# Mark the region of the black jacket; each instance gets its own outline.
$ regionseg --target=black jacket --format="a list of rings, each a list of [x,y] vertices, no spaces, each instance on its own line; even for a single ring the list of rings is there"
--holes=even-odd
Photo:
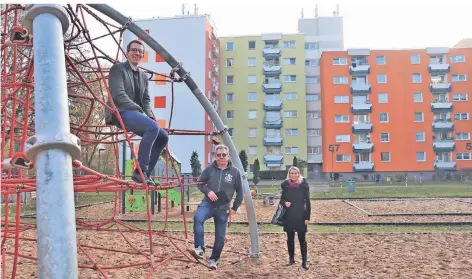
[[[283,218],[284,224],[284,231],[288,231],[307,232],[307,227],[305,224],[305,220],[310,220],[311,214],[311,206],[310,197],[309,186],[305,178],[302,182],[297,188],[290,189],[290,185],[286,179],[281,185],[281,194],[280,203],[284,206],[287,201],[291,203],[290,207],[286,208],[287,210]]]

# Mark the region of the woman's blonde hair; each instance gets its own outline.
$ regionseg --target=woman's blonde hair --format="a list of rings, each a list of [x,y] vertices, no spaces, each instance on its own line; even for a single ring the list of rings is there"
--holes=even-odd
[[[297,167],[293,166],[289,168],[287,175],[287,181],[290,180],[290,173],[292,170],[296,170],[299,174],[299,177],[297,183],[300,184],[302,183],[304,178],[301,173],[300,169]]]

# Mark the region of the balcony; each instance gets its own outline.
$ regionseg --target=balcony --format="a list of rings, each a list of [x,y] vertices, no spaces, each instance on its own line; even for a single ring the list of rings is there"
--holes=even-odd
[[[264,137],[264,146],[282,146],[283,142],[283,138],[279,135],[277,136],[268,136]]]
[[[356,123],[352,124],[352,132],[355,134],[364,134],[373,132],[373,124],[371,123]]]
[[[436,100],[438,101],[432,101],[431,106],[431,111],[435,113],[448,112],[452,112],[453,108],[453,103],[450,101],[442,101]]]
[[[455,151],[455,141],[453,140],[441,140],[439,141],[434,141],[433,144],[433,150],[436,152],[450,152]]]
[[[278,47],[271,47],[269,48],[265,48],[261,51],[263,52],[263,57],[269,58],[272,57],[280,57],[281,55],[282,50]]]
[[[455,171],[456,169],[456,162],[447,162],[435,161],[434,166],[435,171],[439,170],[446,171]]]
[[[434,74],[446,74],[450,72],[450,65],[447,63],[430,63],[428,69],[429,69],[429,73]]]
[[[281,100],[264,100],[263,103],[263,109],[266,111],[280,111],[282,108],[283,107],[282,102]]]
[[[283,163],[283,155],[281,154],[268,154],[264,155],[264,163],[269,167],[280,167]]]
[[[374,170],[374,163],[369,161],[365,161],[363,162],[355,162],[353,165],[353,171],[356,172],[373,172]]]
[[[307,154],[307,163],[321,163],[322,161],[322,154],[309,154],[311,153]]]
[[[358,103],[356,104],[351,104],[351,112],[354,114],[362,114],[371,113],[372,111],[372,104],[370,103]]]
[[[212,51],[215,57],[218,57],[219,55],[219,48],[216,42],[214,40],[213,42],[213,46]]]
[[[282,128],[283,124],[283,119],[282,121],[281,117],[266,117],[264,121],[264,128],[269,129],[277,129]]]
[[[215,63],[213,63],[212,71],[215,76],[219,76],[219,66]]]
[[[371,143],[364,142],[362,143],[354,143],[352,147],[352,149],[354,153],[369,152],[373,152],[374,145]]]
[[[450,132],[454,130],[454,123],[450,120],[437,120],[432,124],[432,128],[434,132]]]
[[[282,83],[274,83],[272,84],[263,84],[263,91],[266,93],[280,93],[282,89]]]
[[[263,67],[263,72],[265,76],[271,76],[280,75],[281,73],[281,66],[279,65],[268,65]]]
[[[361,95],[370,94],[371,92],[371,85],[369,84],[351,84],[350,89],[351,94],[356,94]]]
[[[430,83],[430,92],[434,94],[448,93],[451,92],[452,88],[451,83],[445,82],[440,82],[438,83]]]
[[[362,75],[366,75],[370,74],[370,65],[368,64],[360,64],[362,65],[351,66],[349,67],[349,71],[352,76]]]

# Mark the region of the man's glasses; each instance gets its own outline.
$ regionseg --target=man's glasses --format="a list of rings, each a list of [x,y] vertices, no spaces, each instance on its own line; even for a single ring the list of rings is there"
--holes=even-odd
[[[132,52],[136,52],[140,54],[143,54],[145,52],[143,50],[135,48],[130,48],[130,50],[128,51]]]
[[[223,158],[227,157],[227,154],[225,153],[219,153],[215,155],[219,158]]]

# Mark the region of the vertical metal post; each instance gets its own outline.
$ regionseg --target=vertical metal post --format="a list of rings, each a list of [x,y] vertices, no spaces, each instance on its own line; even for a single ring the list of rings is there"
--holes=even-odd
[[[32,144],[31,155],[35,157],[37,174],[36,178],[37,206],[37,245],[38,279],[78,278],[77,248],[73,182],[72,159],[78,152],[71,142],[73,137],[70,133],[67,89],[63,34],[68,30],[69,22],[66,12],[61,5],[37,4],[28,6],[25,18],[25,23],[30,32],[34,31],[35,125],[36,137]],[[80,147],[78,151],[80,156]]]

